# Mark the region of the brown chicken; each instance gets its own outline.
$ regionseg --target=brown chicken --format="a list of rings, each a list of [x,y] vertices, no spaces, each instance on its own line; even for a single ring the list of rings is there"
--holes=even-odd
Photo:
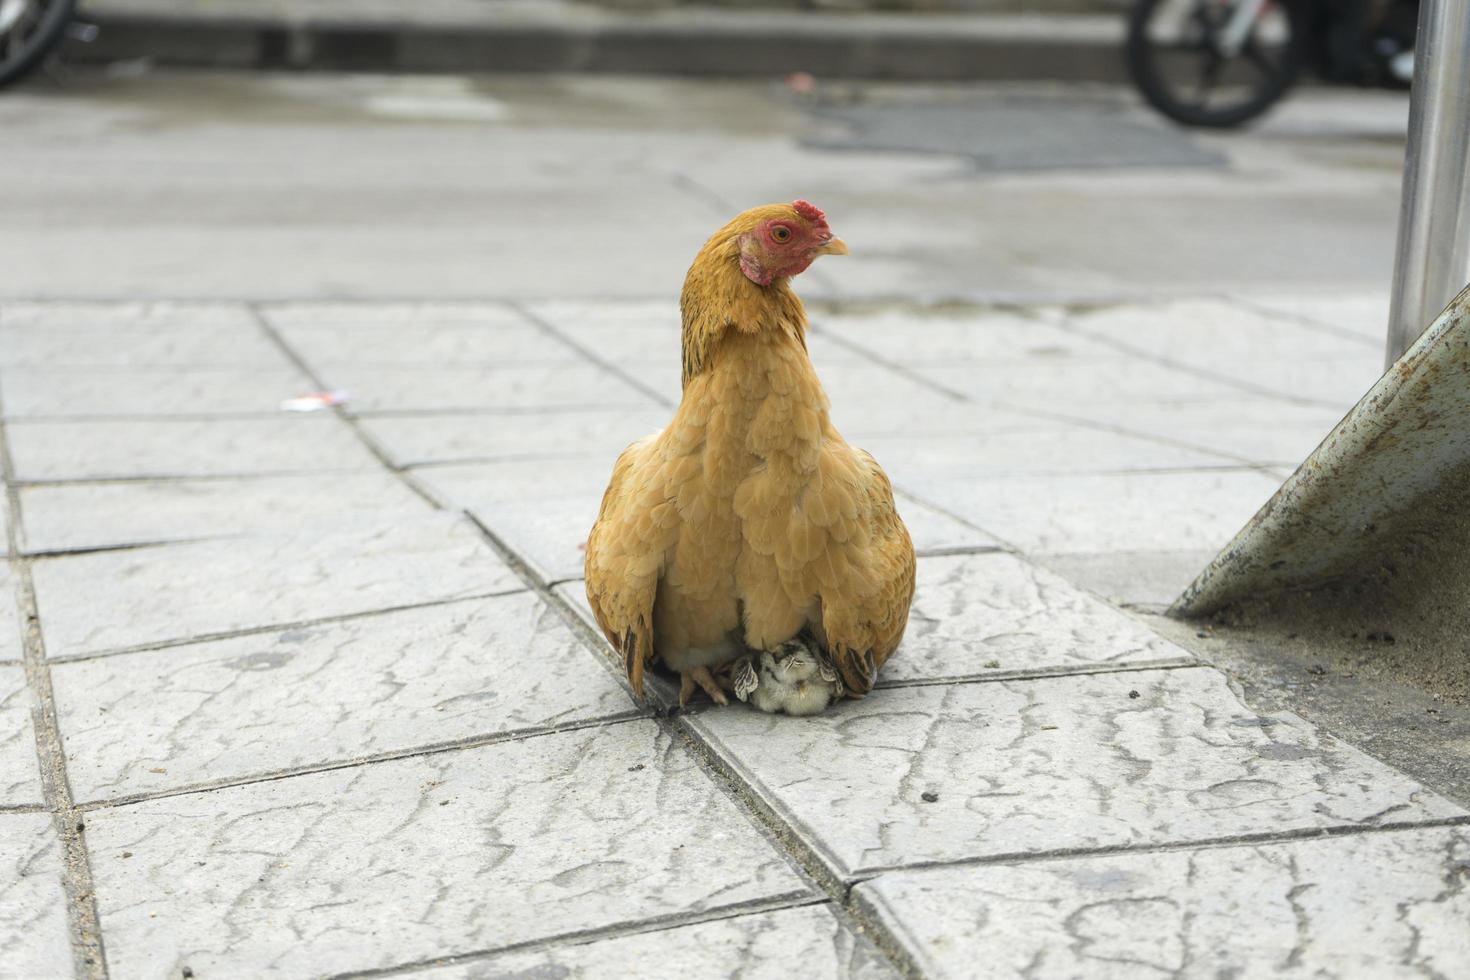
[[[817,207],[801,200],[747,210],[713,235],[694,258],[681,295],[683,366],[682,400],[667,428],[631,445],[617,460],[586,548],[587,597],[603,631],[622,656],[631,685],[641,697],[644,667],[658,660],[681,675],[681,704],[699,687],[718,703],[727,701],[715,672],[741,658],[778,651],[799,637],[838,672],[839,690],[858,698],[872,688],[878,670],[898,645],[906,625],[915,581],[915,557],[908,533],[896,512],[890,482],[873,457],[848,445],[829,421],[828,401],[807,354],[805,311],[789,282],[819,256],[848,253]]]

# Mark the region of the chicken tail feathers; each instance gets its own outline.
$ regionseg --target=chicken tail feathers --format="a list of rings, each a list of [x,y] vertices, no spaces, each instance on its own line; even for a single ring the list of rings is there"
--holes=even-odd
[[[648,656],[648,629],[641,619],[636,627],[631,626],[625,630],[618,647],[623,656],[625,673],[635,695],[641,699],[643,695],[643,677],[645,662]]]

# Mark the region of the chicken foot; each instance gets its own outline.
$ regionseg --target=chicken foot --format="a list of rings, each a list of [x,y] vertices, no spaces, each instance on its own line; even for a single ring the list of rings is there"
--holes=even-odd
[[[690,697],[698,687],[705,691],[714,702],[720,705],[728,705],[728,700],[721,686],[714,676],[708,666],[699,666],[680,672],[681,682],[679,701],[681,707],[687,706]]]

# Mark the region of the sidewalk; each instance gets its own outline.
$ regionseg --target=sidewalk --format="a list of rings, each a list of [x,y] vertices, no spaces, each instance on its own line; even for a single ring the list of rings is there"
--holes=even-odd
[[[72,44],[67,56],[82,61],[148,59],[156,63],[225,68],[288,67],[364,71],[447,72],[587,72],[735,76],[779,76],[796,70],[840,78],[1122,81],[1122,14],[922,14],[814,11],[688,6],[654,10],[621,10],[565,0],[424,0],[411,4],[344,2],[329,0],[85,0],[83,15],[103,29],[95,44]]]
[[[634,703],[585,616],[579,550],[617,450],[665,420],[678,394],[676,312],[669,301],[174,303],[0,303],[0,389],[10,551],[0,612],[0,848],[16,874],[0,890],[0,974],[91,977],[374,976],[933,976],[1390,976],[1451,975],[1470,958],[1470,810],[1289,713],[1261,713],[1210,663],[1215,642],[1155,616],[1378,375],[1383,295],[1255,295],[1085,306],[813,306],[812,354],[843,432],[886,466],[921,555],[910,633],[869,697],[806,720],[760,715],[740,705],[678,713]],[[284,415],[281,399],[338,386],[353,394],[344,412]]]

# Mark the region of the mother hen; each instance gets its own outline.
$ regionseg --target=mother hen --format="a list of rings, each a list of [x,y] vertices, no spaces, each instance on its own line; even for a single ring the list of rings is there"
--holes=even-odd
[[[819,256],[848,253],[817,207],[800,200],[748,209],[713,235],[695,257],[682,292],[683,397],[668,427],[627,447],[617,461],[588,541],[585,566],[587,596],[602,630],[621,655],[632,686],[641,697],[645,666],[658,660],[682,675],[681,705],[698,686],[723,705],[727,699],[713,671],[753,653],[776,652],[795,638],[836,668],[847,696],[862,697],[902,638],[914,589],[915,559],[909,535],[896,512],[890,482],[872,456],[848,445],[829,421],[829,403],[807,354],[805,311],[789,282]]]

